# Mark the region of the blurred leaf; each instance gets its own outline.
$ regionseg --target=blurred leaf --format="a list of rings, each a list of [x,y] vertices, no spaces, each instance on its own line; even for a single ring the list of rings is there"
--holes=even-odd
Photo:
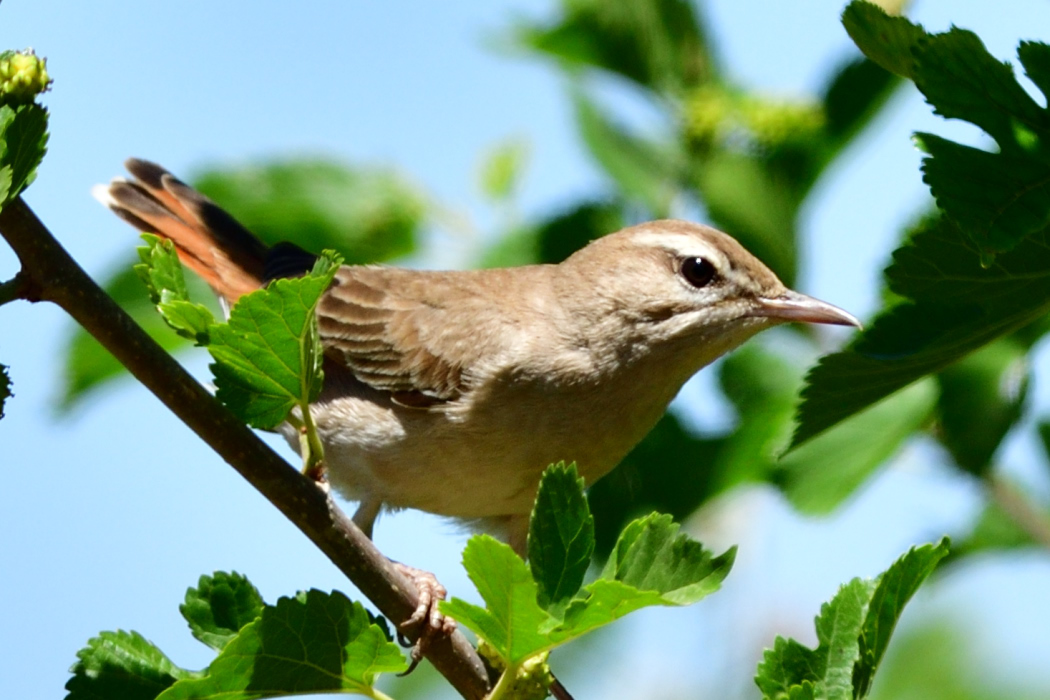
[[[799,412],[799,425],[792,442],[795,447],[827,428],[927,374],[938,371],[988,343],[1025,326],[1050,311],[1050,241],[1046,230],[1024,240],[1014,249],[997,257],[995,266],[982,268],[980,254],[953,224],[943,218],[925,221],[911,239],[894,253],[894,261],[885,273],[891,291],[911,300],[882,313],[845,351],[826,356],[808,375]]]
[[[323,356],[314,315],[316,305],[331,283],[341,262],[338,256],[326,251],[318,260],[312,272],[302,277],[276,280],[265,288],[242,296],[231,309],[228,324],[215,324],[209,329],[210,340],[208,349],[216,361],[211,366],[215,377],[216,397],[248,424],[261,429],[271,428],[285,420],[293,407],[314,401],[319,395],[323,378],[321,367]]]
[[[893,93],[903,82],[868,58],[861,57],[849,61],[836,72],[824,92],[823,99],[826,132],[837,149],[847,144],[879,111]]]
[[[548,468],[541,479],[530,521],[528,540],[528,561],[532,576],[538,587],[538,604],[553,616],[560,617],[569,602],[579,590],[589,567],[594,547],[594,520],[589,511],[583,490],[584,480],[578,477],[575,465],[560,464]]]
[[[698,170],[696,184],[713,223],[734,236],[741,244],[773,270],[788,287],[793,286],[796,274],[795,225],[800,196],[790,181],[775,174],[760,161],[750,156],[726,151],[706,160]]]
[[[184,700],[221,697],[227,700],[244,700],[281,695],[333,692],[349,692],[369,695],[378,673],[404,671],[408,665],[396,644],[390,641],[384,628],[373,622],[361,604],[351,601],[341,593],[325,594],[315,589],[291,598],[281,598],[275,606],[267,606],[257,620],[244,626],[209,666],[204,677],[181,680],[159,696],[158,700]]]
[[[712,494],[729,489],[741,483],[767,481],[772,474],[778,454],[789,437],[799,388],[802,382],[802,370],[792,365],[781,356],[752,341],[726,357],[719,367],[719,379],[723,393],[736,409],[738,420],[736,427],[726,438],[712,469]]]
[[[654,510],[671,514],[676,519],[685,518],[711,495],[716,475],[713,468],[725,443],[724,439],[704,439],[691,435],[671,413],[665,415],[649,433],[614,470],[590,487],[588,494],[590,507],[595,518],[596,532],[596,554],[600,559],[608,556],[621,530],[631,519]]]
[[[585,202],[563,213],[558,214],[534,227],[514,232],[500,239],[483,254],[481,262],[482,267],[502,267],[538,263],[558,263],[594,239],[619,230],[624,226],[622,206],[619,202]]]
[[[944,370],[937,376],[942,391],[939,402],[940,424],[940,438],[959,467],[980,477],[990,468],[992,457],[1006,434],[1021,416],[1029,380],[1026,348],[1010,338],[1001,338]]]
[[[796,641],[777,637],[774,648],[766,650],[755,679],[765,698],[826,698],[830,700],[850,700],[867,697],[875,673],[888,645],[890,638],[904,607],[918,588],[948,551],[948,540],[943,538],[938,545],[926,545],[910,550],[874,581],[857,578],[842,586],[832,601],[823,605],[816,621],[818,648],[810,649]]]
[[[952,550],[944,565],[955,564],[975,554],[1004,552],[1037,545],[1030,534],[1018,525],[1016,521],[1005,512],[1001,506],[993,501],[989,501],[976,519],[971,530],[964,538],[953,538]],[[1050,519],[1050,511],[1045,515]]]
[[[258,618],[262,614],[265,604],[257,589],[243,576],[237,573],[216,572],[211,576],[201,576],[197,587],[188,589],[180,611],[189,624],[194,637],[215,650],[221,650],[244,626]]]
[[[35,179],[37,169],[47,151],[48,133],[48,113],[46,109],[35,103],[14,106],[7,104],[0,105],[0,206],[14,199]]]
[[[519,41],[535,50],[558,59],[571,68],[600,68],[623,76],[658,92],[677,92],[713,79],[715,70],[706,47],[705,32],[693,3],[686,0],[622,0],[618,3],[599,0],[565,0],[562,4],[564,15],[560,21],[550,26],[520,24],[517,30]]]
[[[481,187],[484,194],[494,201],[502,201],[510,198],[519,182],[527,160],[529,150],[527,142],[520,139],[510,139],[494,147],[487,155],[482,163],[481,176]]]
[[[775,481],[795,508],[804,513],[816,515],[829,513],[853,493],[874,471],[897,451],[906,439],[922,426],[934,408],[938,394],[933,380],[919,382],[852,416],[838,425],[786,454],[778,465]]]
[[[911,625],[897,637],[885,660],[882,671],[870,697],[879,700],[1044,700],[1050,696],[1050,687],[1032,688],[1035,678],[1023,678],[996,661],[987,651],[986,637],[980,630],[962,628],[957,621],[935,620],[926,622],[920,626]]]
[[[11,382],[8,373],[8,368],[4,365],[0,365],[0,419],[4,418],[4,407],[7,399],[11,397]]]
[[[889,72],[905,78],[912,78],[914,61],[911,50],[925,34],[921,26],[912,23],[903,17],[887,15],[885,11],[875,4],[861,0],[853,0],[845,9],[842,16],[842,22],[849,35],[864,54],[877,64]]]
[[[196,675],[175,665],[156,647],[137,633],[118,631],[104,632],[89,641],[87,646],[77,653],[78,660],[71,669],[72,676],[66,684],[67,700],[152,700],[177,681]]]
[[[617,184],[621,192],[629,197],[637,197],[647,208],[651,218],[666,218],[677,189],[680,156],[671,145],[652,143],[632,134],[609,118],[597,104],[581,91],[577,91],[574,98],[577,123],[584,143],[602,168]]]
[[[289,240],[312,252],[330,248],[341,251],[347,264],[375,263],[407,255],[414,251],[425,211],[424,199],[418,191],[393,172],[374,168],[354,168],[328,161],[299,159],[268,163],[234,170],[225,168],[207,171],[193,181],[197,188],[225,208],[245,226],[269,245]]]

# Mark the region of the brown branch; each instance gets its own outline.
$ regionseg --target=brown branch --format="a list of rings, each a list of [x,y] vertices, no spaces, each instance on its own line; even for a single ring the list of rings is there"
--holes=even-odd
[[[126,368],[288,518],[370,599],[389,620],[406,620],[415,609],[418,595],[413,584],[393,567],[332,500],[324,490],[287,463],[214,398],[138,326],[70,257],[20,197],[0,211],[0,232],[19,257],[23,269],[11,284],[28,301],[50,301],[61,307],[112,353]],[[426,656],[464,698],[483,699],[491,684],[481,659],[463,635],[458,633],[427,645]]]

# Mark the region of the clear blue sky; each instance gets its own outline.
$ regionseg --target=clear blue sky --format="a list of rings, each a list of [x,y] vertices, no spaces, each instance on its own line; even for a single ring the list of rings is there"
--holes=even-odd
[[[203,166],[303,153],[395,166],[438,200],[482,229],[492,219],[476,187],[480,154],[509,135],[528,138],[533,152],[521,195],[526,213],[540,214],[602,189],[601,176],[578,146],[563,83],[548,65],[491,49],[513,16],[548,17],[553,5],[539,1],[465,3],[271,2],[9,0],[0,7],[0,48],[34,47],[47,58],[56,85],[46,100],[52,110],[51,151],[26,199],[84,267],[97,277],[135,245],[134,233],[88,197],[89,187],[119,173],[123,158],[149,157],[188,177]],[[189,669],[206,665],[210,654],[188,634],[176,606],[201,573],[234,569],[247,574],[269,600],[305,587],[349,590],[346,581],[294,528],[147,394],[129,381],[105,390],[69,419],[56,420],[51,408],[59,387],[55,363],[72,327],[59,309],[18,303],[0,308],[0,362],[10,366],[16,394],[0,424],[3,485],[0,498],[0,698],[59,697],[76,650],[102,629],[136,629]],[[929,541],[968,522],[976,494],[947,476],[936,450],[913,446],[844,510],[827,521],[796,518],[767,490],[740,495],[694,524],[712,545],[741,544],[741,557],[723,592],[687,611],[649,611],[606,635],[563,676],[578,697],[627,697],[645,689],[665,698],[699,678],[725,693],[749,686],[756,652],[778,633],[812,639],[812,617],[840,583],[856,575],[874,575],[911,544]],[[831,173],[805,212],[805,289],[865,317],[877,307],[878,275],[901,228],[926,199],[909,133],[927,130],[975,141],[976,131],[940,121],[910,89]],[[820,87],[830,63],[847,55],[851,44],[837,21],[842,2],[773,3],[756,0],[713,0],[704,4],[719,46],[736,79],[781,94],[802,94]],[[1010,673],[1050,679],[1050,562],[1045,555],[971,565],[919,597],[904,623],[948,610],[988,633],[981,649]],[[994,54],[1008,60],[1019,37],[1050,41],[1050,6],[1038,0],[1002,2],[923,0],[912,15],[933,30],[955,24],[977,30]],[[474,597],[456,562],[466,536],[441,520],[405,512],[379,521],[377,543],[389,556],[435,572],[460,597]],[[1031,445],[1014,439],[1002,458],[1023,478],[1038,468]],[[587,679],[598,665],[620,668],[634,654],[644,658],[612,688]],[[11,253],[0,243],[0,277],[7,279],[18,269]],[[682,402],[694,402],[711,380],[701,376],[684,390]],[[1034,408],[1044,415],[1050,407],[1050,392],[1037,384]],[[721,424],[731,418],[693,407],[700,423]],[[466,251],[472,242],[445,232],[441,244]],[[611,88],[611,98],[632,107],[631,90]],[[632,111],[643,124],[647,110],[634,106]],[[204,360],[189,363],[204,378]],[[1038,360],[1046,378],[1046,352]]]

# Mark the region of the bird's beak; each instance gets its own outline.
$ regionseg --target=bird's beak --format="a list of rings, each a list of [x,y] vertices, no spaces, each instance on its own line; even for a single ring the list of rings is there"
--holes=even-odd
[[[751,311],[752,316],[767,317],[788,322],[803,322],[854,326],[862,329],[860,321],[845,310],[812,297],[790,290],[788,290],[774,298],[757,298],[755,308]]]

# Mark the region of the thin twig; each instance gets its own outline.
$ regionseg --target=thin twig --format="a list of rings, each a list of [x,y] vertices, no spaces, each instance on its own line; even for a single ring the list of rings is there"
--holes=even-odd
[[[23,267],[19,277],[34,293],[28,299],[50,301],[64,309],[119,360],[129,371],[287,517],[370,599],[389,620],[405,620],[415,611],[418,596],[414,584],[395,569],[331,499],[328,493],[281,458],[213,397],[139,327],[106,293],[101,290],[67,253],[19,197],[0,211],[0,232],[18,256]],[[484,665],[467,639],[458,633],[428,643],[426,656],[463,697],[473,700],[484,698],[491,684]],[[413,639],[418,630],[406,630]]]
[[[1008,481],[995,475],[989,475],[984,479],[989,493],[996,504],[1006,513],[1009,518],[1040,546],[1050,549],[1050,517],[1044,512],[1039,510],[1018,488]]]

